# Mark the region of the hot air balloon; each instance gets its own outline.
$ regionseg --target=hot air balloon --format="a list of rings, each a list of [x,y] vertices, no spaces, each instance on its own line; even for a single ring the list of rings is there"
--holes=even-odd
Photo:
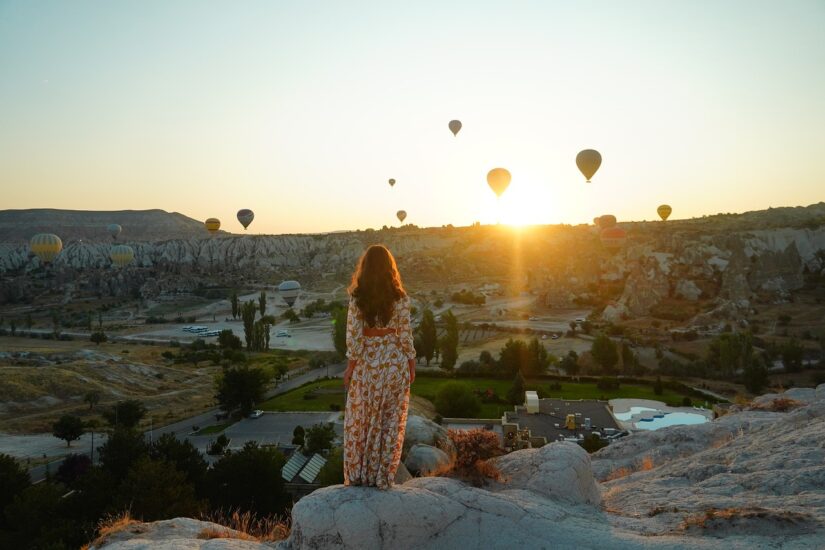
[[[134,258],[134,250],[129,246],[121,244],[119,245],[113,246],[110,252],[110,257],[114,265],[118,267],[123,267],[131,263]]]
[[[216,218],[208,218],[204,223],[205,226],[209,233],[213,234],[217,233],[220,228],[221,224],[220,220]]]
[[[53,234],[43,234],[37,234],[31,238],[30,243],[31,251],[45,264],[50,264],[59,254],[62,250],[63,246],[60,238]]]
[[[397,213],[397,217],[401,223],[403,223],[407,216],[407,213],[403,210],[399,210]]]
[[[456,137],[457,133],[461,130],[462,126],[462,123],[458,120],[451,120],[448,125],[449,128]]]
[[[122,227],[118,224],[113,223],[107,225],[107,229],[108,233],[112,236],[113,240],[116,240],[122,230]]]
[[[388,182],[391,187],[395,185],[396,181],[394,178],[390,178],[388,181]]]
[[[603,229],[600,234],[600,239],[603,246],[609,249],[617,249],[623,247],[626,242],[626,232],[622,229],[616,226]]]
[[[599,227],[603,229],[610,228],[615,226],[617,222],[616,217],[612,215],[604,215],[599,217]]]
[[[599,152],[591,149],[579,151],[576,157],[576,164],[579,169],[586,178],[586,179],[589,184],[593,176],[599,168],[602,162],[602,158]]]
[[[662,204],[657,208],[657,212],[663,221],[666,221],[672,212],[672,207],[666,204]]]
[[[488,184],[495,194],[499,197],[505,192],[509,185],[511,180],[511,175],[508,170],[501,168],[495,168],[488,172],[487,179]]]
[[[289,280],[281,283],[278,287],[278,291],[282,298],[291,309],[300,294],[301,286],[297,281]]]
[[[245,230],[246,230],[253,220],[254,218],[254,212],[249,209],[242,209],[237,212],[237,217],[238,221],[242,224]]]

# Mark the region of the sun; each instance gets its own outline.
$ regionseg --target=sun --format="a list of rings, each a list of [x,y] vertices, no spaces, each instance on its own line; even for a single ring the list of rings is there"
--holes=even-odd
[[[540,225],[558,223],[558,217],[553,202],[547,199],[546,195],[532,186],[523,185],[519,186],[513,186],[504,193],[501,197],[490,204],[487,218],[493,223],[499,223],[514,227],[522,228],[531,225]]]

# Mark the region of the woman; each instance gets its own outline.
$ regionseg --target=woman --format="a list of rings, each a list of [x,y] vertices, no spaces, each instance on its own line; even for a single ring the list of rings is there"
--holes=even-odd
[[[391,487],[401,458],[409,400],[409,388],[415,376],[415,353],[410,322],[410,305],[392,254],[385,246],[373,245],[362,256],[352,279],[346,333],[348,366],[343,376],[348,392],[345,416],[344,439],[344,485],[366,485],[386,489]]]

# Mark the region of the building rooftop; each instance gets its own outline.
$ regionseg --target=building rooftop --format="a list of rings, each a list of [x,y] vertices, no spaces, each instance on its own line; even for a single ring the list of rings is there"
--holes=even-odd
[[[539,413],[529,414],[524,406],[517,406],[514,411],[505,412],[505,422],[515,423],[522,429],[528,429],[534,437],[545,437],[548,442],[555,441],[568,437],[588,436],[592,431],[599,431],[604,435],[604,428],[609,428],[617,431],[621,429],[610,411],[606,401],[590,400],[539,399]],[[573,414],[576,418],[576,430],[565,429],[565,422],[568,414]],[[591,430],[585,428],[585,418],[590,418]]]

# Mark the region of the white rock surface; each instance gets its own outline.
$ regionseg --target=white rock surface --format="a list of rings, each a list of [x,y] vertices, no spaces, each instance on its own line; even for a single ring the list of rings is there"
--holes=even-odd
[[[447,435],[447,430],[440,425],[427,419],[417,415],[409,415],[406,426],[404,446],[404,456],[415,444],[422,444],[440,448],[451,454],[455,452],[455,448],[452,442]]]
[[[749,410],[734,412],[710,423],[635,433],[590,456],[574,443],[556,442],[539,449],[522,450],[494,459],[505,480],[478,489],[453,478],[418,477],[384,492],[373,488],[333,486],[321,489],[300,500],[293,509],[291,537],[274,545],[281,550],[328,549],[507,549],[511,548],[634,549],[803,549],[824,548],[825,531],[825,384],[814,390],[790,390],[783,395],[810,402],[788,413]],[[181,549],[198,548],[260,548],[237,541],[209,541],[186,538],[203,529],[183,521],[182,526],[171,528],[168,521],[145,525],[142,532],[122,536],[102,547],[107,549],[144,548]],[[599,484],[594,477],[604,477],[620,468],[628,468],[624,476]]]
[[[450,468],[452,461],[450,456],[438,448],[423,444],[415,444],[409,451],[404,463],[411,474],[425,476],[436,472],[440,472]]]
[[[101,541],[99,546],[91,546],[90,550],[104,549],[109,550],[256,550],[272,549],[272,545],[236,538],[241,535],[235,531],[213,523],[186,518],[177,518],[170,520],[160,521],[147,524],[138,523],[127,526],[122,530],[106,537]],[[228,538],[200,538],[206,530],[227,533]]]

